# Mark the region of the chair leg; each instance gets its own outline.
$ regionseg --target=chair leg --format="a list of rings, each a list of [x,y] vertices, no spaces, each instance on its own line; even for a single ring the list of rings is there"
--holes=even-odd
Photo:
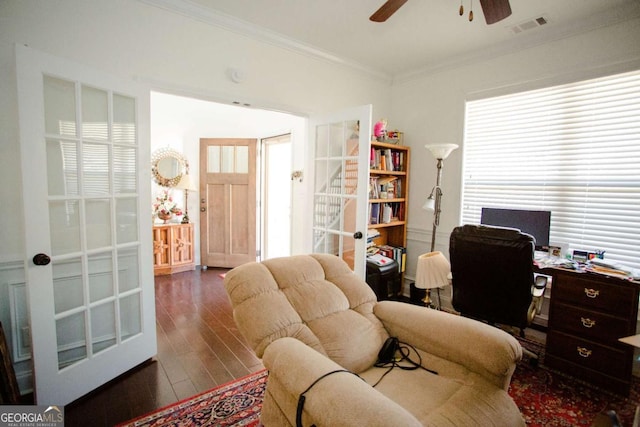
[[[522,346],[523,354],[525,354],[529,357],[529,361],[530,365],[535,366],[539,365],[539,355],[530,350],[529,350]]]

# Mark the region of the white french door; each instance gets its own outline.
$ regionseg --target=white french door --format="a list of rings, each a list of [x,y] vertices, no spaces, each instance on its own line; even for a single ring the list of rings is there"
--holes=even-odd
[[[87,393],[156,354],[154,291],[152,267],[149,147],[149,92],[133,82],[123,81],[77,64],[21,46],[16,46],[19,116],[25,225],[25,256],[36,400],[38,404],[65,405]]]
[[[365,258],[368,211],[368,183],[372,106],[365,105],[325,116],[311,121],[311,139],[314,143],[313,168],[314,172],[313,193],[313,252],[334,254],[344,259],[359,277],[365,278],[366,262]]]

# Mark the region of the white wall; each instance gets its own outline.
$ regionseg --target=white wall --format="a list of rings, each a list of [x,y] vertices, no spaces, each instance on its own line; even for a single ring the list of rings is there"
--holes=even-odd
[[[2,228],[2,241],[11,243],[0,246],[0,258],[22,258],[22,231],[21,214],[15,211],[21,208],[18,166],[18,149],[15,74],[13,44],[18,43],[123,77],[135,79],[158,90],[218,101],[249,103],[255,107],[288,111],[303,115],[370,103],[376,106],[376,116],[388,115],[390,100],[390,85],[368,74],[289,51],[267,44],[133,0],[65,0],[59,1],[11,0],[0,2],[0,73],[2,80],[0,91],[0,116],[2,121],[1,178],[16,185],[3,188],[3,199],[13,202],[0,204],[0,214],[8,224]],[[242,68],[246,77],[243,83],[235,83],[226,75],[229,67]]]
[[[306,118],[284,113],[229,105],[162,93],[151,92],[151,152],[159,148],[170,146],[183,154],[189,163],[191,180],[198,186],[199,168],[199,138],[254,138],[258,139],[290,133],[295,157],[291,159],[283,159],[282,167],[290,167],[291,171],[304,169],[305,144],[307,139]],[[189,192],[189,216],[194,225],[195,232],[196,264],[200,265],[200,244],[199,197],[198,192]],[[292,209],[294,218],[302,218],[304,210],[304,186],[297,179],[291,182],[293,192]],[[302,226],[304,221],[294,221],[291,235],[296,239],[292,243],[292,253],[302,253],[304,244]],[[184,208],[184,191],[173,190],[174,197],[178,204]],[[161,189],[154,184],[153,189],[154,195]]]
[[[0,183],[0,216],[2,223],[0,235],[0,318],[11,341],[11,304],[21,313],[24,301],[11,297],[9,290],[24,286],[24,232],[18,127],[14,44],[25,44],[34,49],[55,55],[124,78],[137,80],[155,90],[216,101],[248,103],[255,107],[296,113],[302,115],[332,111],[356,105],[371,104],[375,106],[374,117],[388,117],[390,110],[390,84],[368,74],[268,44],[134,0],[1,0],[0,5]],[[22,390],[30,387],[29,360],[24,360],[16,367]],[[235,83],[226,75],[229,67],[237,67],[244,71],[246,78],[242,83]],[[294,152],[294,162],[302,165],[304,156]],[[185,148],[190,159],[194,156],[188,143]]]
[[[417,257],[430,249],[432,217],[420,208],[436,181],[436,162],[423,145],[431,143],[455,143],[461,146],[444,161],[443,184],[443,210],[435,247],[448,255],[448,241],[450,232],[460,222],[465,100],[526,90],[640,68],[640,21],[636,20],[600,29],[498,57],[489,58],[484,61],[419,77],[393,85],[392,114],[400,129],[404,130],[406,143],[412,147],[411,164],[408,250],[409,256],[407,277],[414,277]]]

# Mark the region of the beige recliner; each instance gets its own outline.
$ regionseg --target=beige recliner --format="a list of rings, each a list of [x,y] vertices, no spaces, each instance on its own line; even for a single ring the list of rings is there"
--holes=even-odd
[[[480,322],[439,311],[394,301],[377,302],[374,293],[367,284],[356,276],[341,259],[331,255],[314,254],[274,259],[240,266],[227,273],[224,283],[232,304],[236,325],[270,373],[260,421],[266,426],[296,426],[296,416],[300,395],[306,391],[301,417],[302,425],[331,426],[524,426],[524,421],[518,408],[507,393],[509,382],[522,353],[520,344],[507,333]],[[407,346],[411,359],[438,374],[421,369],[409,370],[374,366],[383,343],[390,335],[416,349],[420,358]],[[319,379],[332,371],[340,371]]]

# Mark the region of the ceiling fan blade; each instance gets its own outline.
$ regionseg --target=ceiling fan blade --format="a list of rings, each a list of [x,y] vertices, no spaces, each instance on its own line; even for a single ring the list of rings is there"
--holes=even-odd
[[[508,0],[480,0],[486,22],[489,25],[495,23],[504,19],[511,15],[512,11]]]
[[[407,0],[387,0],[369,19],[375,22],[384,22],[398,10]]]

